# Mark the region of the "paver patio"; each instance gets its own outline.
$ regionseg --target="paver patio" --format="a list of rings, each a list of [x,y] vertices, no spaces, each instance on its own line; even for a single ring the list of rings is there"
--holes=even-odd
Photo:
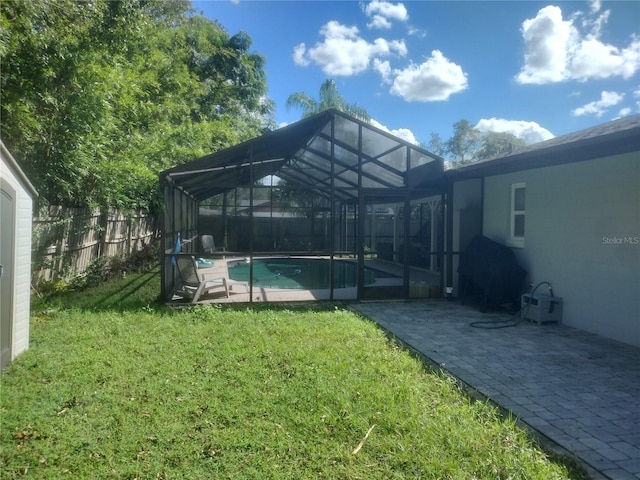
[[[560,324],[539,325],[524,320],[514,327],[497,329],[473,328],[469,323],[518,319],[501,312],[482,313],[474,306],[440,300],[423,301],[353,303],[352,308],[374,321],[384,329],[424,357],[427,361],[447,371],[475,390],[511,412],[523,422],[571,454],[588,469],[594,478],[608,478],[617,480],[640,479],[640,349]]]

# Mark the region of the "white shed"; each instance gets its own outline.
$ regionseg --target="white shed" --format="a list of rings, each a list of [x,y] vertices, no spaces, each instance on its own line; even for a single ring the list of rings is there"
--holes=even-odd
[[[33,200],[38,194],[4,144],[0,140],[0,311],[0,369],[2,369],[19,354],[29,348],[30,291],[31,271],[31,256]]]

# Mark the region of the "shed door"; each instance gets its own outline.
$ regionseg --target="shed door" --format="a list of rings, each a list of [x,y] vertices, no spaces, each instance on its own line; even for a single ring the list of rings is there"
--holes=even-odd
[[[0,265],[2,265],[2,275],[0,279],[0,369],[4,368],[11,360],[12,341],[13,283],[13,266],[15,217],[14,208],[14,200],[11,194],[3,189],[0,189]]]

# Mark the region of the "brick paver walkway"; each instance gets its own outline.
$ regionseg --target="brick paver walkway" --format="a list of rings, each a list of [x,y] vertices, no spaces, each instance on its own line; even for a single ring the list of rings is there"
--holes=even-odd
[[[640,480],[640,349],[562,325],[553,324],[537,325],[525,320],[514,328],[484,329],[470,327],[470,322],[506,320],[510,316],[500,313],[480,313],[477,308],[446,301],[378,302],[352,304],[353,309],[363,314],[428,359],[511,412],[521,420],[572,454],[589,467],[593,475],[618,480]]]

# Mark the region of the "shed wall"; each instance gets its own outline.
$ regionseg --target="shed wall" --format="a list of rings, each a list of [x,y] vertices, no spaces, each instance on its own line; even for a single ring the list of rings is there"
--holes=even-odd
[[[15,210],[16,222],[14,232],[14,269],[13,290],[14,294],[12,338],[12,359],[29,347],[30,290],[31,270],[32,219],[33,213],[32,199],[29,192],[6,158],[2,152],[1,176],[2,180],[8,183],[15,192]]]
[[[554,294],[563,298],[563,323],[640,347],[640,296],[637,289],[640,283],[640,156],[636,152],[628,154],[489,177],[485,181],[483,232],[488,237],[507,244],[509,229],[510,188],[513,183],[526,183],[526,214],[524,247],[513,249],[521,264],[529,273],[528,280],[535,285],[542,281],[552,282]]]

